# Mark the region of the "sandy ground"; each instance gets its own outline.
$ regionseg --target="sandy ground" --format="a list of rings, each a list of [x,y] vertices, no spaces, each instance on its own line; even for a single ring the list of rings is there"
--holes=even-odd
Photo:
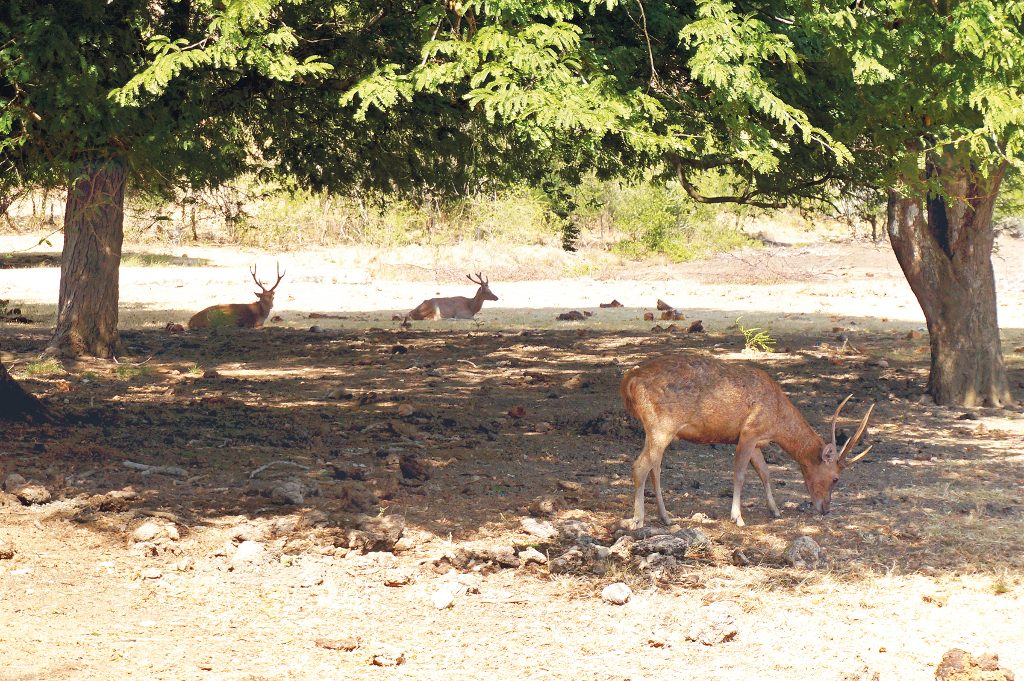
[[[921,314],[887,246],[850,242],[771,247],[683,265],[591,265],[587,258],[538,251],[368,254],[348,249],[272,254],[192,247],[185,252],[131,246],[120,281],[125,352],[119,363],[82,361],[58,371],[29,374],[52,322],[59,272],[47,253],[14,254],[25,267],[0,267],[0,297],[18,304],[35,325],[0,325],[0,351],[16,375],[63,416],[56,426],[5,426],[0,437],[0,480],[13,473],[44,484],[54,500],[26,507],[7,494],[0,506],[0,545],[14,548],[13,558],[0,559],[0,679],[781,679],[929,679],[948,648],[997,652],[1003,665],[1024,674],[1024,415],[1020,409],[966,411],[936,407],[921,399],[928,361]],[[743,529],[729,523],[730,448],[673,445],[665,460],[666,503],[685,527],[702,530],[712,543],[661,571],[615,560],[556,575],[546,566],[452,561],[458,550],[535,546],[551,560],[575,545],[568,528],[583,526],[599,545],[610,546],[633,495],[628,470],[643,438],[623,417],[616,389],[624,366],[678,347],[758,364],[776,376],[814,425],[824,424],[841,395],[854,392],[845,427],[872,402],[878,404],[866,441],[874,452],[844,475],[829,516],[809,515],[799,470],[782,451],[771,451],[783,519],[770,520],[756,475],[747,476]],[[282,318],[260,331],[169,336],[161,329],[210,303],[251,301],[250,263],[266,278],[278,260],[286,271],[274,313]],[[1006,240],[996,259],[1004,347],[1016,395],[1024,395],[1024,272],[1024,243]],[[463,271],[486,271],[497,296],[472,322],[422,322],[405,331],[391,317],[434,295],[472,295]],[[406,521],[400,544],[365,554],[337,538],[364,515]],[[705,324],[705,334],[657,334],[643,317],[660,297]],[[810,571],[784,565],[781,551],[801,534],[814,538],[827,552],[829,566]],[[707,646],[686,636],[726,603],[736,636]],[[781,352],[744,354],[737,322],[770,329]],[[299,483],[307,494],[297,505],[262,495],[261,480]],[[616,580],[630,584],[634,595],[624,606],[604,603],[600,591]],[[140,474],[124,461],[181,467],[185,475]],[[540,538],[524,529],[529,518],[561,528],[556,538]],[[415,480],[399,470],[406,456],[427,468],[429,480]],[[243,534],[263,548],[252,562],[236,559]],[[138,542],[138,527],[154,522],[174,532]],[[6,236],[0,251],[22,251],[38,237]],[[583,322],[559,322],[554,316],[569,309],[594,312]],[[431,599],[454,583],[452,607],[437,610]],[[351,640],[355,649],[332,649],[328,641]],[[737,548],[753,563],[734,565]],[[614,298],[625,307],[599,309]]]

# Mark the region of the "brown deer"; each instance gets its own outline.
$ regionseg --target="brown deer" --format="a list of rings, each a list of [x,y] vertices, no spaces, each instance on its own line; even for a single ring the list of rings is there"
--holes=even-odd
[[[251,267],[250,272],[257,285],[262,289],[254,294],[259,298],[256,302],[245,304],[224,304],[211,306],[195,314],[188,322],[189,329],[198,329],[220,327],[261,328],[268,317],[273,306],[274,292],[282,279],[285,273],[280,271],[278,262],[277,267],[277,280],[271,288],[267,289],[256,276],[256,266]]]
[[[423,302],[407,314],[407,319],[420,320],[459,319],[471,319],[479,312],[485,300],[497,301],[498,297],[491,292],[488,280],[478,272],[475,280],[471,275],[467,275],[468,280],[480,286],[472,299],[461,296],[432,298]]]
[[[781,515],[773,497],[768,468],[761,451],[769,442],[776,442],[798,463],[816,511],[824,515],[829,512],[832,490],[842,470],[867,454],[871,446],[853,458],[846,458],[862,437],[874,406],[869,408],[855,433],[840,450],[836,443],[836,422],[843,407],[852,395],[843,400],[834,413],[831,423],[831,441],[827,442],[815,432],[779,386],[766,372],[749,366],[729,364],[717,359],[688,353],[677,353],[654,358],[628,370],[619,387],[627,412],[641,421],[646,435],[644,447],[632,467],[632,479],[635,491],[633,517],[627,524],[636,529],[644,526],[644,491],[648,474],[652,478],[660,519],[668,525],[671,520],[663,502],[660,473],[664,451],[674,438],[702,444],[736,444],[731,519],[739,526],[745,525],[741,513],[741,497],[747,465],[752,464],[765,487],[768,509],[775,518]]]

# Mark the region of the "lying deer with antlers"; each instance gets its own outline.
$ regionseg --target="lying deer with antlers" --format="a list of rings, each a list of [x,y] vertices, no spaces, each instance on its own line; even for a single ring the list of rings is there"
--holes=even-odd
[[[863,435],[874,405],[869,408],[853,437],[846,441],[840,452],[836,440],[836,422],[843,407],[852,395],[843,400],[833,415],[831,423],[831,441],[827,442],[815,432],[773,379],[765,371],[747,366],[728,364],[717,359],[686,353],[678,353],[654,358],[626,372],[619,388],[628,413],[642,421],[646,437],[644,447],[632,467],[632,480],[635,488],[633,517],[627,525],[640,529],[644,524],[644,489],[649,474],[653,481],[659,516],[666,525],[672,522],[663,502],[660,473],[664,451],[674,438],[702,444],[736,444],[731,519],[739,526],[745,525],[741,513],[741,497],[747,465],[752,464],[765,487],[768,509],[775,518],[781,515],[773,497],[768,468],[761,451],[769,442],[776,442],[798,463],[816,511],[825,515],[829,510],[832,490],[843,469],[866,455],[871,447],[852,458],[846,458]]]
[[[189,329],[197,329],[219,327],[261,328],[273,307],[274,293],[285,273],[280,271],[278,262],[277,267],[277,280],[271,288],[267,289],[256,277],[256,266],[251,267],[250,272],[256,284],[260,287],[261,291],[254,294],[259,298],[256,302],[245,304],[224,304],[211,306],[197,313],[189,320],[188,325]]]
[[[475,280],[471,275],[467,275],[468,280],[480,286],[472,299],[460,296],[452,297],[442,297],[425,300],[407,315],[407,319],[420,320],[459,319],[471,319],[479,312],[485,300],[497,301],[498,297],[491,292],[488,280],[478,272]]]

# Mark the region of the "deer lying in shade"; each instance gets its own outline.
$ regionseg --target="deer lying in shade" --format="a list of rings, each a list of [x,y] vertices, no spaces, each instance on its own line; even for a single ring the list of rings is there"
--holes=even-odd
[[[491,292],[488,280],[478,272],[475,280],[471,275],[467,275],[468,280],[480,286],[473,298],[467,298],[462,296],[433,298],[422,302],[407,315],[407,319],[420,320],[459,319],[471,319],[479,312],[485,300],[497,301],[498,297]]]
[[[853,458],[847,457],[862,437],[874,406],[868,409],[853,437],[845,442],[841,450],[836,443],[836,422],[843,407],[852,395],[843,400],[831,419],[831,441],[826,441],[815,432],[773,379],[762,370],[689,353],[677,353],[654,358],[626,371],[619,388],[628,413],[642,421],[646,437],[644,447],[632,467],[632,479],[635,491],[633,517],[627,524],[637,529],[644,526],[644,490],[648,476],[652,477],[659,515],[664,524],[672,523],[663,501],[660,474],[664,451],[674,438],[702,444],[736,444],[731,519],[739,526],[745,525],[741,513],[741,497],[747,465],[752,464],[765,487],[768,509],[775,518],[781,515],[773,497],[768,468],[760,450],[770,442],[776,442],[798,463],[815,509],[822,514],[828,513],[833,489],[843,469],[866,455],[870,447]]]
[[[198,329],[220,327],[261,328],[268,317],[273,306],[274,292],[285,274],[277,265],[277,279],[274,285],[268,289],[257,279],[255,266],[249,270],[256,284],[260,287],[261,291],[254,294],[259,298],[256,302],[245,304],[224,304],[211,306],[195,314],[188,322],[189,329]]]

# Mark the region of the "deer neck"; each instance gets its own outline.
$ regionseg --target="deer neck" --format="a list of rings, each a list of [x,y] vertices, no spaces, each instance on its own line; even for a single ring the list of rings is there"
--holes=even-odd
[[[268,316],[273,306],[273,299],[260,298],[256,303],[261,318],[265,320]]]
[[[482,307],[484,299],[484,291],[483,287],[480,287],[473,298],[470,301],[470,306],[474,314],[480,311]]]
[[[778,421],[776,435],[773,439],[795,460],[803,465],[809,466],[818,461],[825,443],[818,433],[812,428],[794,405],[790,402],[786,411]]]

